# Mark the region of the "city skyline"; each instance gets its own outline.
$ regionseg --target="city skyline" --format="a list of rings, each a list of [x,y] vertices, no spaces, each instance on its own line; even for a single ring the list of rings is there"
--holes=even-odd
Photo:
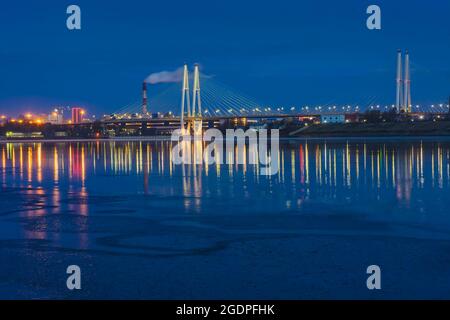
[[[450,63],[446,58],[450,53],[450,30],[440,26],[450,5],[443,2],[430,7],[415,1],[411,2],[401,1],[394,3],[379,1],[382,12],[382,30],[368,30],[365,25],[367,3],[355,2],[322,5],[310,3],[299,5],[283,1],[274,9],[264,1],[256,9],[253,5],[233,2],[215,7],[202,1],[173,8],[166,4],[131,2],[126,8],[114,3],[106,7],[79,0],[83,16],[82,30],[70,31],[65,27],[65,5],[28,4],[24,7],[16,4],[5,4],[0,16],[2,27],[1,63],[3,76],[0,81],[0,113],[8,113],[12,107],[15,112],[45,112],[54,106],[81,105],[92,114],[106,114],[140,98],[140,84],[150,73],[176,69],[186,62],[191,65],[198,62],[206,73],[267,105],[283,105],[358,104],[373,98],[379,103],[390,105],[395,103],[395,53],[397,49],[409,50],[411,57],[411,87],[413,104],[446,102],[449,93]],[[411,23],[405,24],[403,19],[395,20],[398,15],[407,15]],[[155,94],[160,88],[152,86],[148,95]],[[183,25],[194,32],[180,33]]]

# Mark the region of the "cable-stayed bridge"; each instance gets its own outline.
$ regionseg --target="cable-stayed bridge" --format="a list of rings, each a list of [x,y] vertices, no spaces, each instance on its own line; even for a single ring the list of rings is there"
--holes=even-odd
[[[161,92],[156,92],[155,87],[144,83],[143,100],[120,107],[109,117],[109,121],[125,120],[130,121],[139,121],[163,117],[179,118],[181,122],[203,119],[256,118],[315,116],[331,114],[349,114],[375,110],[382,112],[398,111],[398,105],[381,105],[376,102],[382,99],[377,96],[357,96],[347,105],[338,104],[332,100],[326,101],[322,104],[297,106],[270,106],[244,94],[220,82],[214,77],[199,73],[197,65],[194,69],[194,77],[190,78],[187,66],[184,65],[182,81],[168,84]],[[410,105],[408,113],[422,113],[443,114],[449,112],[449,106],[445,103],[423,105]],[[148,86],[150,95],[146,95]]]

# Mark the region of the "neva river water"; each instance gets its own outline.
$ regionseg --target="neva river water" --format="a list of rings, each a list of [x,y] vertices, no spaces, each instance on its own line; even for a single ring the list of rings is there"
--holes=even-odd
[[[280,172],[273,176],[261,176],[255,165],[175,165],[171,163],[170,142],[131,141],[0,143],[0,298],[104,298],[193,299],[227,298],[242,299],[360,298],[367,299],[392,298],[450,298],[450,140],[437,138],[385,139],[364,139],[297,140],[281,142],[279,158]],[[82,273],[82,290],[70,292],[66,287],[66,267],[73,264],[80,266]],[[366,268],[372,264],[380,265],[382,290],[369,291],[366,287]]]

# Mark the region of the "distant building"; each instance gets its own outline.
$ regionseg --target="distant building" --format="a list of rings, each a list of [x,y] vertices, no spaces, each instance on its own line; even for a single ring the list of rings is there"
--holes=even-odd
[[[343,114],[330,114],[328,115],[321,115],[321,123],[344,123],[345,121],[345,115]]]
[[[348,123],[353,123],[360,122],[360,114],[358,113],[347,113],[349,114],[345,114],[345,122]]]
[[[309,116],[309,115],[307,116],[302,116],[298,117],[298,121],[300,121],[302,123],[312,124],[315,123],[320,123],[320,119],[318,117],[314,116]]]
[[[71,110],[71,120],[72,124],[78,124],[82,122],[83,121],[84,111],[82,108],[77,107],[73,107]]]
[[[62,111],[58,109],[54,109],[48,116],[47,119],[49,123],[54,124],[62,124],[64,123],[64,119]]]
[[[161,118],[163,117],[163,114],[159,112],[155,113],[153,113],[151,117],[154,119]]]

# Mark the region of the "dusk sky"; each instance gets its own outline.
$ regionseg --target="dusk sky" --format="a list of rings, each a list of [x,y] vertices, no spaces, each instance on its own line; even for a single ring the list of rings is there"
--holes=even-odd
[[[449,0],[421,1],[365,1],[357,0],[335,1],[238,1],[234,0],[220,1],[85,1],[71,1],[4,1],[0,8],[0,113],[15,114],[20,111],[46,111],[55,105],[83,105],[91,113],[100,114],[113,112],[122,106],[139,99],[142,80],[151,73],[179,68],[184,62],[201,64],[203,73],[214,75],[221,82],[268,105],[315,105],[330,102],[337,104],[363,103],[373,96],[379,104],[392,104],[395,100],[395,69],[397,49],[409,50],[411,59],[413,104],[446,102],[450,93],[450,4]],[[66,27],[66,7],[71,4],[80,5],[82,14],[82,31],[69,31]],[[366,28],[366,7],[371,4],[380,5],[382,13],[382,29],[371,31]],[[149,95],[157,92],[158,86],[149,88]]]

